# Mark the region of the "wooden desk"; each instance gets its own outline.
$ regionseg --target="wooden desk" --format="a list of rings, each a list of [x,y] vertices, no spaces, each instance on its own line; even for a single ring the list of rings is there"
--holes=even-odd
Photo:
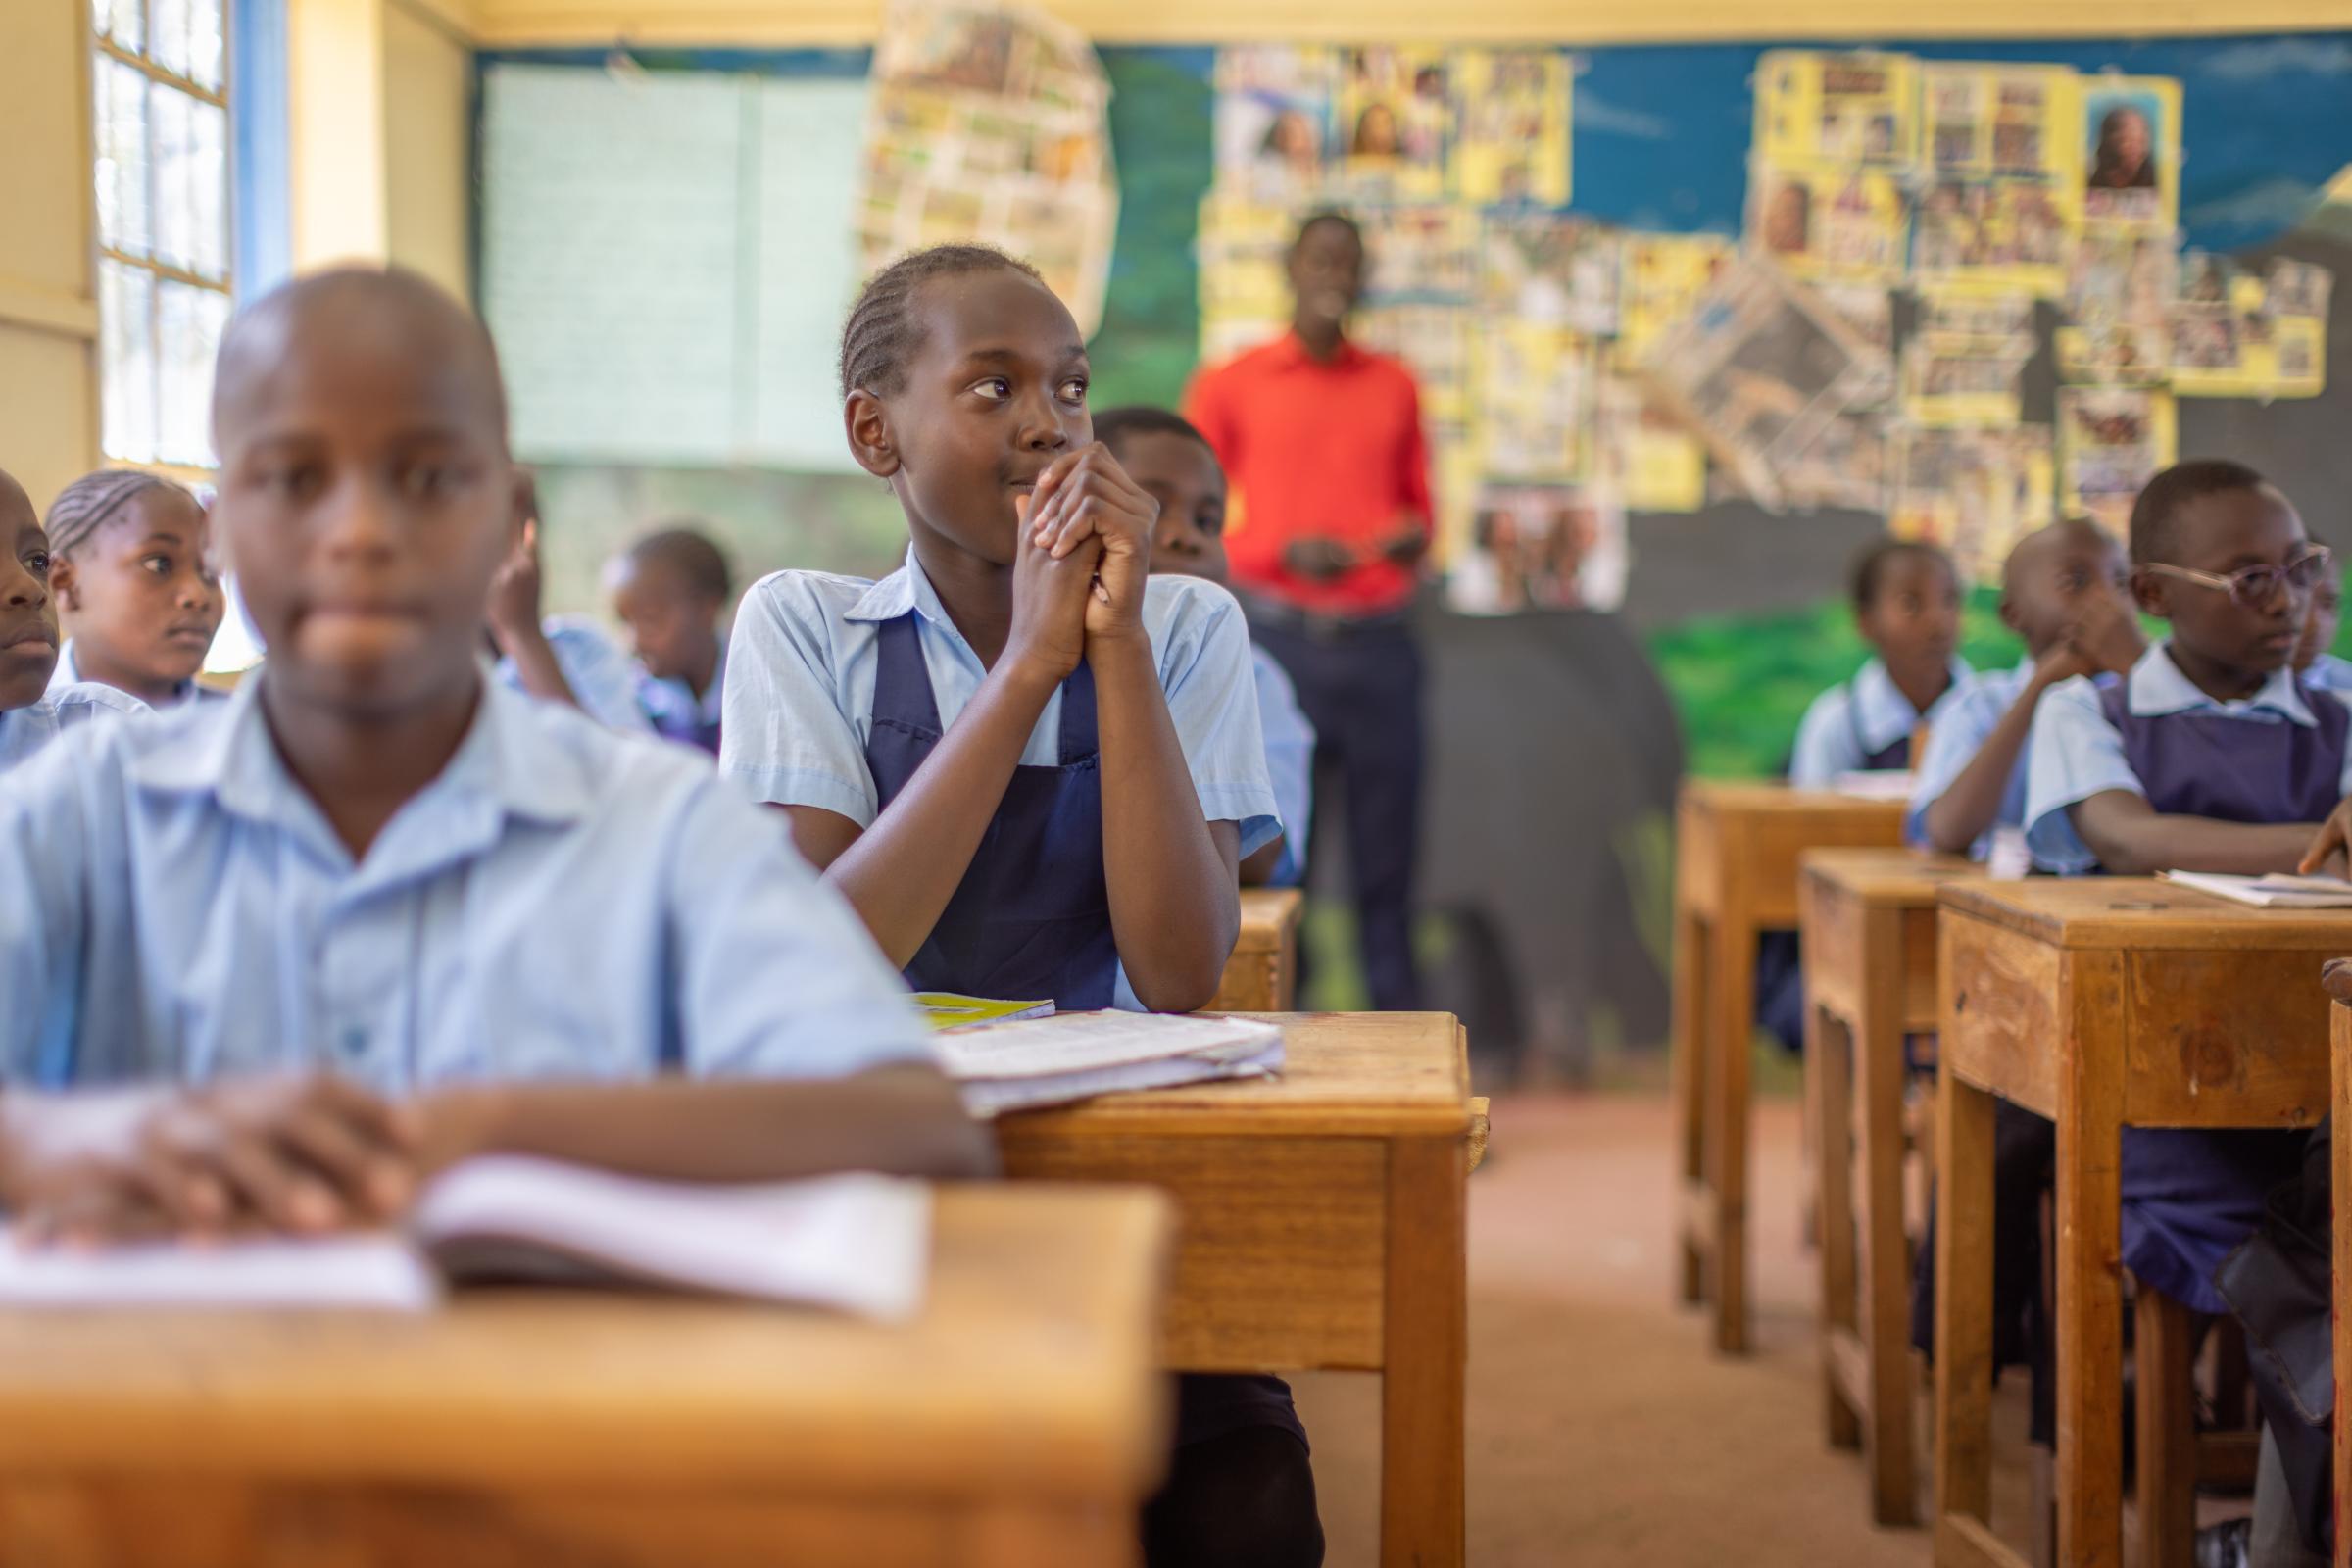
[[[0,1561],[92,1568],[403,1568],[407,1565],[840,1565],[844,1568],[1135,1564],[1137,1509],[1160,1475],[1168,1410],[1152,1355],[1171,1218],[1163,1199],[1138,1191],[979,1187],[940,1191],[931,1297],[917,1322],[897,1328],[779,1308],[600,1293],[468,1292],[438,1315],[250,1313],[0,1314]]]
[[[1797,857],[1814,847],[1899,847],[1902,805],[1786,788],[1775,783],[1688,780],[1679,800],[1673,970],[1673,1068],[1683,1198],[1679,1222],[1683,1250],[1680,1296],[1687,1302],[1712,1299],[1716,1348],[1735,1353],[1748,1347],[1746,1202],[1756,938],[1761,931],[1797,926]]]
[[[1241,891],[1241,925],[1236,947],[1226,966],[1217,995],[1203,1011],[1286,1012],[1294,1006],[1298,968],[1298,936],[1304,895],[1296,889],[1257,889]]]
[[[1466,1350],[1465,1181],[1471,1116],[1462,1030],[1449,1014],[1364,1013],[1289,1016],[1284,1077],[1112,1097],[1071,1107],[1008,1116],[997,1123],[1006,1171],[1015,1177],[1150,1183],[1177,1200],[1177,1249],[1163,1343],[1165,1364],[1186,1371],[1377,1370],[1383,1374],[1382,1562],[1430,1568],[1460,1564],[1463,1554],[1463,1381]]]
[[[2318,983],[2323,959],[2352,950],[2352,912],[2260,910],[2149,878],[2037,879],[1947,885],[1938,896],[1940,987],[1936,1369],[1937,1562],[1973,1565],[2020,1562],[1987,1529],[1989,1467],[1992,1097],[2003,1097],[2056,1120],[2056,1421],[2057,1560],[2074,1568],[2118,1568],[2121,1555],[2121,1294],[2119,1163],[2123,1126],[2292,1128],[2314,1124],[2328,1106],[2328,1000]],[[2196,1451],[2185,1421],[2153,1421],[2150,1399],[2172,1404],[2187,1376],[2189,1342],[2155,1292],[2141,1292],[2140,1531],[2150,1562],[2185,1563],[2193,1535]],[[2163,1334],[2158,1391],[2150,1386],[2150,1333]]]
[[[1801,858],[1799,903],[1807,1001],[1805,1073],[1812,1124],[1822,1287],[1822,1359],[1828,1433],[1834,1446],[1867,1446],[1874,1518],[1883,1525],[1917,1523],[1908,1300],[1910,1280],[1903,1209],[1905,1036],[1934,1029],[1936,1021],[1936,894],[1944,882],[1983,874],[1968,858],[1900,849],[1807,850]]]

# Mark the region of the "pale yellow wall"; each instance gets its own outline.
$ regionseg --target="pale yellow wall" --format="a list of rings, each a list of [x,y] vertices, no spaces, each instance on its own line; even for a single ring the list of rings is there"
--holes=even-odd
[[[345,261],[380,261],[386,253],[383,0],[291,0],[288,15],[291,259],[298,271]]]
[[[0,466],[19,478],[42,509],[63,485],[97,464],[98,446],[92,247],[93,207],[88,101],[88,0],[0,0],[0,214],[10,215],[0,225]]]
[[[386,243],[388,259],[420,271],[462,297],[469,293],[469,194],[470,49],[443,21],[401,0],[387,0],[384,22]]]

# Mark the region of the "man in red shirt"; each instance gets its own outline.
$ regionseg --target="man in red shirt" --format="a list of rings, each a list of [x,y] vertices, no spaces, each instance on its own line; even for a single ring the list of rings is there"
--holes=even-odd
[[[1365,259],[1359,230],[1346,215],[1327,211],[1305,220],[1287,258],[1296,308],[1289,333],[1198,375],[1185,412],[1211,443],[1230,480],[1235,519],[1228,532],[1231,572],[1257,640],[1285,668],[1317,734],[1315,821],[1329,821],[1335,784],[1345,802],[1349,868],[1367,980],[1376,1008],[1410,1009],[1419,1004],[1409,938],[1422,769],[1421,661],[1408,619],[1432,527],[1428,460],[1415,382],[1400,361],[1361,349],[1346,339],[1345,322],[1361,295]]]

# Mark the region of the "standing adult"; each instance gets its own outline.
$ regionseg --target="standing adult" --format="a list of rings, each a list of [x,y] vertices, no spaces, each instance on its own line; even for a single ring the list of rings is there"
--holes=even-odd
[[[1315,822],[1329,824],[1339,791],[1363,966],[1375,1007],[1407,1010],[1418,1004],[1409,927],[1423,769],[1422,662],[1408,620],[1432,528],[1428,458],[1415,380],[1399,360],[1364,350],[1347,339],[1346,324],[1361,294],[1366,258],[1359,229],[1347,215],[1325,211],[1305,220],[1287,257],[1295,304],[1291,328],[1283,336],[1200,374],[1190,392],[1187,413],[1215,449],[1232,485],[1235,519],[1229,530],[1230,567],[1257,641],[1287,669],[1317,734]]]

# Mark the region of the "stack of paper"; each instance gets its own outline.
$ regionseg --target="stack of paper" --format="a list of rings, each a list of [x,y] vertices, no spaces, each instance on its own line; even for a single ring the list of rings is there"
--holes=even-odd
[[[1105,1093],[1166,1087],[1204,1080],[1272,1074],[1283,1065],[1283,1036],[1278,1026],[1219,1016],[1151,1014],[1111,1011],[1066,1013],[1043,1019],[951,1030],[938,1037],[944,1069],[959,1084],[967,1109],[979,1116],[1068,1102]]]
[[[914,993],[914,1000],[932,1029],[944,1029],[1021,1020],[1054,1015],[1056,1009],[1052,1000],[1030,1002],[994,1000],[941,992]]]
[[[2352,908],[2352,881],[2323,876],[2299,876],[2282,873],[2251,876],[2168,870],[2161,875],[2176,883],[2259,907],[2303,908]]]
[[[495,1154],[458,1164],[424,1188],[403,1232],[315,1240],[263,1239],[204,1245],[140,1244],[93,1251],[27,1249],[15,1240],[0,1241],[0,1306],[167,1305],[180,1307],[430,1309],[440,1300],[444,1279],[598,1285],[628,1284],[825,1306],[896,1322],[920,1307],[929,1260],[930,1194],[921,1182],[855,1173],[782,1184],[710,1185],[651,1181],[539,1159]]]
[[[1905,769],[1848,771],[1838,774],[1830,783],[1834,793],[1864,800],[1904,802],[1910,800],[1915,776]]]

